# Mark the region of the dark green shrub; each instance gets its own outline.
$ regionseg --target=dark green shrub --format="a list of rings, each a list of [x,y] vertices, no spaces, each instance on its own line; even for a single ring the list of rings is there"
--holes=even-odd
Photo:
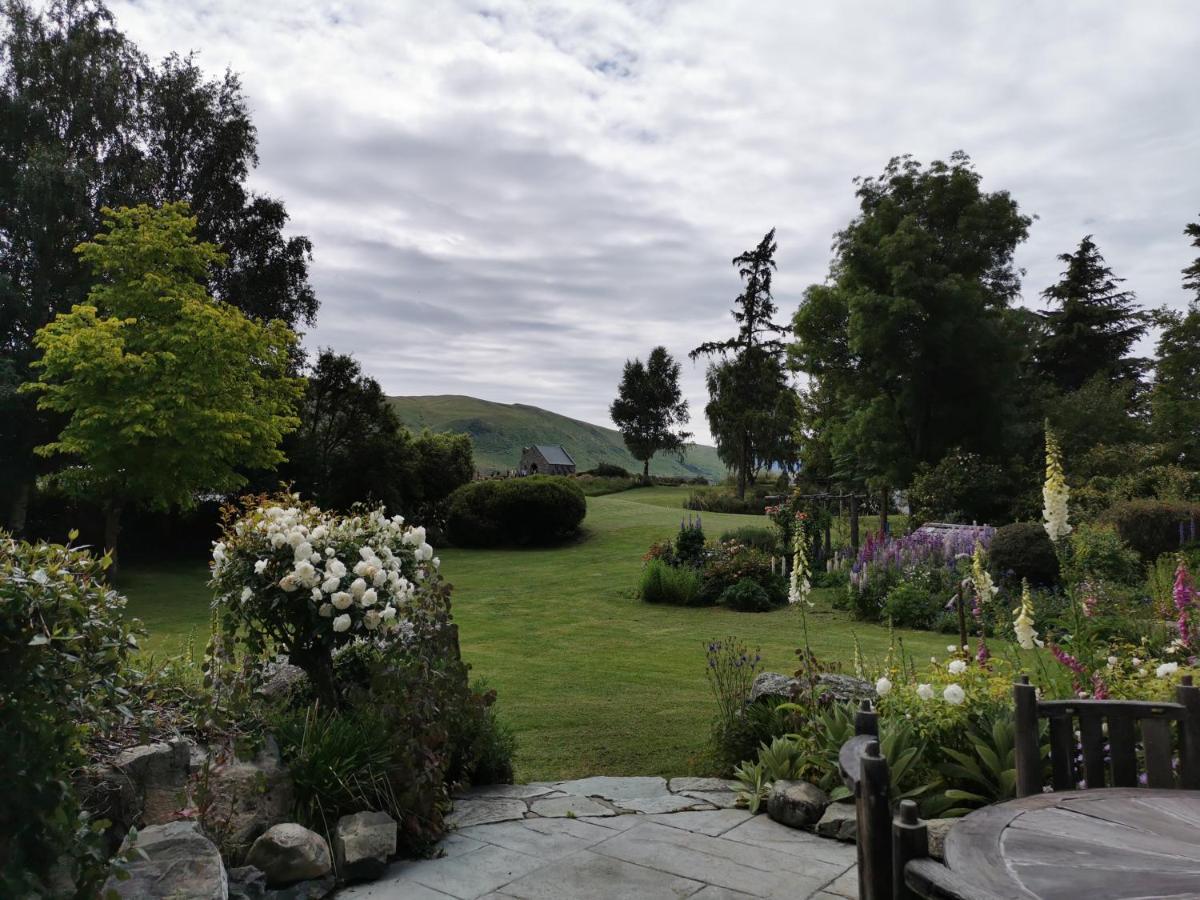
[[[923,629],[931,629],[939,622],[949,597],[936,592],[936,586],[931,586],[923,577],[900,582],[889,590],[884,599],[883,618],[890,617],[896,627]]]
[[[770,557],[761,551],[732,542],[719,544],[711,550],[703,568],[703,585],[701,591],[701,602],[717,603],[725,590],[745,578],[752,580],[762,587],[773,604],[778,605],[786,601],[787,593],[787,582],[783,576],[772,571]]]
[[[700,511],[724,513],[762,515],[766,506],[765,494],[760,496],[748,492],[745,498],[739,499],[733,491],[717,487],[693,490],[684,504],[685,508]]]
[[[976,454],[956,450],[949,453],[933,466],[921,465],[907,491],[914,525],[930,521],[962,522],[993,522],[1007,520],[1014,489],[1011,479],[1001,466]]]
[[[720,539],[722,543],[734,541],[772,555],[780,555],[779,535],[773,528],[750,526],[744,526],[723,533]]]
[[[603,477],[584,474],[576,476],[573,480],[580,488],[584,495],[590,497],[607,495],[621,492],[644,486],[640,478],[630,477],[623,478],[615,477]]]
[[[650,559],[642,570],[639,588],[639,597],[646,602],[673,605],[690,606],[715,603],[715,600],[706,600],[702,595],[703,580],[699,570],[691,566],[673,566],[660,559]]]
[[[632,473],[620,466],[605,462],[599,462],[597,466],[585,474],[606,478],[628,478],[632,477]]]
[[[0,534],[0,732],[0,781],[5,787],[0,808],[0,897],[50,896],[45,884],[52,867],[61,866],[78,887],[79,896],[91,896],[105,874],[105,853],[99,835],[84,819],[70,776],[87,761],[83,751],[85,738],[104,734],[107,728],[130,714],[130,678],[125,666],[134,640],[123,618],[124,599],[105,585],[106,560],[96,560],[85,551],[59,545],[24,543]]]
[[[1163,553],[1176,550],[1197,539],[1195,520],[1200,516],[1200,505],[1181,501],[1149,500],[1130,500],[1111,507],[1102,514],[1101,521],[1113,524],[1120,538],[1136,551],[1144,562],[1152,562]]]
[[[447,776],[449,782],[476,785],[512,783],[514,775],[513,761],[516,749],[516,739],[512,729],[499,719],[495,706],[497,695],[484,679],[478,679],[472,684],[471,697],[463,715],[451,719],[451,762]]]
[[[674,550],[674,557],[676,565],[686,565],[695,567],[702,566],[705,558],[705,538],[700,517],[696,516],[694,520],[689,516],[687,520],[682,522],[675,541]]]
[[[1009,584],[1019,584],[1023,578],[1035,585],[1053,585],[1059,580],[1059,566],[1053,545],[1041,524],[1033,522],[1010,524],[997,529],[988,548],[989,569],[994,575]]]
[[[554,476],[529,476],[520,478],[479,481],[461,486],[450,495],[447,525],[449,538],[458,546],[479,547],[507,545],[539,545],[559,542],[575,535],[586,514],[586,501],[582,490],[572,479]]]
[[[768,612],[776,606],[761,585],[749,578],[743,578],[723,591],[720,597],[720,604],[734,610],[745,612]]]

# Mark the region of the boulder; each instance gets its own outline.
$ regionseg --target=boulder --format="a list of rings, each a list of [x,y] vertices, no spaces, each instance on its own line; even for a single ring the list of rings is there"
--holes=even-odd
[[[385,812],[362,812],[341,817],[337,823],[333,841],[338,873],[341,878],[349,880],[371,880],[379,877],[386,868],[388,860],[397,852],[397,822]]]
[[[273,826],[255,840],[246,857],[246,864],[262,870],[270,887],[289,885],[297,882],[320,879],[329,874],[332,868],[332,860],[326,840],[318,834],[298,824],[286,823]]]
[[[264,900],[268,889],[265,873],[253,866],[243,866],[229,869],[228,874],[230,900]]]
[[[751,703],[763,697],[777,697],[783,700],[792,700],[793,690],[799,686],[799,680],[779,673],[769,672],[763,672],[756,676],[752,684],[749,699]]]
[[[926,821],[930,856],[938,860],[943,860],[946,837],[955,823],[961,820],[954,818],[934,818]]]
[[[121,881],[110,875],[101,892],[101,896],[110,896],[110,891],[123,898],[187,898],[191,900],[228,900],[229,894],[226,873],[217,847],[201,833],[194,822],[177,821],[148,827],[126,838],[121,849],[129,855],[124,867],[130,877]]]
[[[268,737],[263,747],[255,758],[249,761],[238,759],[213,767],[208,774],[208,788],[212,801],[205,814],[205,826],[214,834],[236,862],[254,840],[272,826],[290,819],[294,798],[294,787],[290,776],[282,763],[278,746],[272,737]]]
[[[192,742],[182,738],[123,749],[109,764],[93,767],[81,777],[77,787],[86,807],[99,817],[109,819],[119,831],[118,838],[131,827],[164,824],[174,820],[179,810],[186,806],[188,784],[195,748]]]
[[[795,828],[811,828],[821,819],[830,803],[830,798],[823,790],[807,782],[780,780],[774,783],[767,798],[767,811],[770,818],[779,823]]]
[[[820,673],[811,678],[797,678],[771,672],[764,672],[756,676],[751,688],[749,699],[753,702],[763,697],[773,697],[787,701],[796,699],[798,695],[805,694],[811,689],[819,697],[824,697],[833,702],[858,702],[864,699],[873,700],[877,697],[874,687],[870,682],[853,676],[837,673]]]
[[[821,836],[851,842],[856,840],[857,829],[856,812],[854,804],[850,803],[830,803],[815,827],[816,833]]]
[[[259,688],[258,693],[266,698],[271,699],[286,697],[307,686],[308,678],[303,669],[289,663],[280,663],[272,668]]]

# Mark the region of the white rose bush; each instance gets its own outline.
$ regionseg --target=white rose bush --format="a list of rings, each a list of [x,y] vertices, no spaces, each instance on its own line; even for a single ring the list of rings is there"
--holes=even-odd
[[[301,500],[300,496],[287,494],[272,498],[251,498],[226,512],[223,535],[213,546],[211,584],[225,657],[236,644],[260,660],[281,653],[308,674],[322,703],[337,704],[337,692],[333,680],[333,652],[361,640],[401,646],[442,625],[447,604],[438,573],[439,561],[427,541],[424,528],[408,526],[400,516],[387,516],[383,509],[358,509],[348,516],[331,513]]]

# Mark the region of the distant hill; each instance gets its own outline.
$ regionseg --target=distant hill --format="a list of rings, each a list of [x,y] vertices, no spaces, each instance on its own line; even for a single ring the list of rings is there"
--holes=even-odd
[[[506,471],[517,466],[523,447],[538,443],[563,445],[576,461],[579,471],[591,469],[603,461],[640,473],[641,465],[627,451],[619,432],[523,404],[502,404],[456,394],[389,398],[401,422],[412,429],[428,428],[434,431],[466,432],[472,437],[476,467],[483,471]],[[689,449],[683,463],[669,456],[659,455],[651,462],[651,473],[661,475],[703,476],[714,482],[724,478],[726,471],[714,447],[697,445]]]

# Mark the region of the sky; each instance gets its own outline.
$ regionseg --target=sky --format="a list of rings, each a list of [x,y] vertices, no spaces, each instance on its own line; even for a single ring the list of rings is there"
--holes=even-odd
[[[782,321],[791,318],[806,287],[827,278],[832,236],[856,214],[853,177],[878,175],[891,157],[908,153],[924,163],[963,149],[972,157],[987,190],[1007,190],[1035,221],[1015,260],[1024,269],[1023,302],[1033,307],[1063,267],[1055,258],[1090,233],[1113,269],[1146,307],[1186,305],[1179,271],[1197,255],[1181,231],[1200,214],[1200,18],[1194,1],[800,2],[516,2],[512,0],[368,0],[334,3],[306,0],[111,0],[119,25],[152,57],[191,50],[209,72],[239,72],[258,133],[260,162],[251,187],[285,200],[293,230],[315,244],[311,275],[322,309],[304,343],[354,355],[390,395],[464,394],[505,403],[527,403],[607,425],[623,362],[662,344],[680,360],[696,438],[705,441],[703,363],[685,358],[697,344],[733,334],[729,309],[741,286],[729,260],[777,228],[775,295]]]

